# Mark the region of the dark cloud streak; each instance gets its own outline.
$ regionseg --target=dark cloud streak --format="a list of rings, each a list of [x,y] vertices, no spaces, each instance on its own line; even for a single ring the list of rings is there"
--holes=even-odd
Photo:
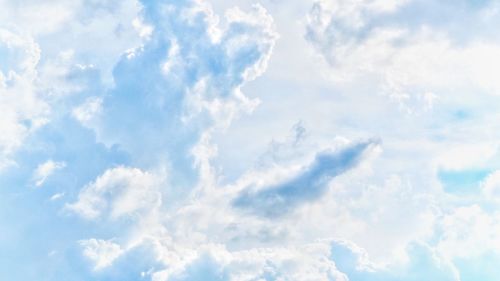
[[[256,215],[272,218],[281,216],[290,212],[300,205],[318,199],[326,192],[329,182],[334,178],[344,173],[359,164],[365,157],[368,151],[372,150],[374,146],[378,145],[378,141],[372,140],[357,143],[336,151],[324,151],[317,154],[314,161],[295,176],[280,183],[268,186],[255,191],[248,189],[241,192],[233,202],[233,207],[245,210]]]

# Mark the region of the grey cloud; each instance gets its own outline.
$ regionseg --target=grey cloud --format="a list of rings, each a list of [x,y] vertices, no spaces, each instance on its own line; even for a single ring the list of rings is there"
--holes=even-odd
[[[248,211],[258,216],[271,217],[278,217],[290,212],[300,205],[318,199],[326,192],[329,182],[334,178],[344,173],[358,164],[364,159],[366,155],[374,146],[378,145],[378,141],[370,140],[351,145],[343,149],[336,151],[324,151],[317,154],[313,162],[299,173],[291,178],[283,181],[277,184],[271,185],[255,191],[249,189],[243,190],[232,203],[234,207]]]

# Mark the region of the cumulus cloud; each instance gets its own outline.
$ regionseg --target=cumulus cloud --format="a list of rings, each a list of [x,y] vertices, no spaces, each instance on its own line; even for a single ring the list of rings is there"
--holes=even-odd
[[[337,270],[334,263],[328,259],[329,251],[329,242],[319,242],[290,248],[264,248],[245,251],[229,251],[220,245],[207,245],[203,247],[183,266],[174,270],[170,269],[156,273],[152,276],[152,280],[196,280],[200,279],[209,280],[321,280],[344,281],[349,280]]]
[[[394,281],[398,280],[402,281],[419,280],[432,280],[436,279],[440,280],[459,281],[460,278],[456,269],[450,261],[439,256],[427,245],[416,243],[409,245],[409,250],[410,260],[408,263],[395,266],[391,268],[378,268],[371,263],[369,257],[365,251],[352,243],[344,241],[334,241],[332,244],[332,258],[340,271],[345,273],[350,278],[347,280],[360,281]]]
[[[155,208],[161,204],[161,195],[158,189],[163,179],[161,175],[157,175],[134,168],[122,167],[118,167],[106,171],[93,182],[84,187],[79,194],[76,202],[67,205],[66,208],[87,219],[97,219],[101,217],[109,218],[113,220],[125,216],[134,217]]]
[[[175,3],[164,1],[153,2],[145,1],[143,5],[142,20],[153,27],[151,35],[146,43],[124,55],[114,69],[115,87],[105,94],[99,106],[95,103],[86,103],[74,111],[79,118],[87,116],[90,109],[99,109],[100,114],[94,114],[90,126],[96,133],[98,140],[109,146],[117,145],[128,153],[139,166],[166,165],[171,171],[172,185],[181,185],[187,192],[199,176],[194,163],[202,163],[197,147],[209,145],[210,131],[216,128],[226,127],[234,116],[253,109],[256,102],[243,95],[240,87],[262,73],[265,68],[277,36],[274,31],[272,19],[261,6],[256,5],[248,15],[237,9],[229,10],[223,24],[217,24],[217,19],[206,4],[190,1]]]
[[[444,217],[442,221],[442,227],[443,231],[441,235],[437,248],[445,255],[451,258],[478,258],[491,252],[498,253],[500,250],[499,245],[499,239],[497,235],[500,227],[500,215],[496,212],[489,212],[476,204],[470,206],[460,207],[455,209]]]
[[[481,183],[481,188],[483,193],[486,197],[487,199],[496,201],[500,199],[500,171],[494,171],[485,178]]]
[[[83,249],[83,255],[87,258],[94,263],[94,270],[99,270],[111,265],[115,259],[121,255],[122,251],[119,245],[116,244],[111,241],[92,239],[87,240],[82,240],[78,242]]]
[[[399,102],[406,111],[429,110],[435,101],[452,98],[454,93],[460,89],[497,95],[500,89],[496,80],[491,75],[495,70],[499,56],[500,50],[495,40],[490,41],[481,39],[469,38],[466,45],[456,45],[453,39],[454,31],[440,26],[436,26],[432,19],[424,17],[414,22],[410,15],[412,9],[418,9],[424,2],[429,6],[434,6],[425,1],[398,1],[384,8],[374,4],[378,1],[361,1],[352,4],[348,1],[318,1],[313,6],[308,17],[306,37],[313,47],[331,66],[331,76],[335,81],[349,84],[361,78],[373,84],[375,93],[383,94]],[[436,10],[451,10],[451,14],[460,14],[462,10],[446,5],[434,5]],[[486,4],[484,8],[470,9],[470,15],[480,18],[483,10],[490,7]],[[402,23],[398,18],[411,17],[406,23]],[[442,22],[452,23],[454,18],[445,18]]]
[[[8,29],[0,28],[0,50],[3,59],[0,62],[0,110],[2,113],[2,117],[0,121],[0,127],[3,132],[0,138],[0,168],[13,163],[8,157],[17,150],[29,134],[41,126],[46,123],[46,116],[48,112],[48,106],[37,92],[35,81],[37,77],[37,68],[40,58],[40,49],[37,43],[27,34],[18,34]]]
[[[141,45],[142,40],[141,33],[144,34],[143,28],[138,17],[141,8],[139,2],[135,0],[117,1],[113,0],[96,2],[91,0],[81,0],[69,2],[62,0],[51,1],[47,3],[41,3],[29,0],[22,5],[7,0],[2,6],[6,12],[0,15],[2,22],[11,24],[35,37],[44,50],[44,57],[43,64],[49,69],[55,70],[57,56],[61,53],[71,54],[74,60],[65,65],[59,65],[59,71],[66,72],[75,64],[97,66],[102,72],[102,76],[107,84],[112,84],[111,70],[123,52]],[[57,93],[62,92],[53,85],[47,85],[50,91]],[[67,36],[69,32],[75,36]],[[94,44],[98,41],[102,44]],[[44,81],[46,84],[50,81]]]
[[[30,0],[19,2],[0,0],[0,21],[7,23],[0,31],[0,192],[0,247],[6,254],[1,256],[0,280],[64,279],[87,280],[330,280],[341,281],[384,280],[494,280],[498,273],[488,268],[488,262],[500,260],[498,246],[498,169],[495,119],[498,85],[495,76],[499,50],[493,34],[479,27],[496,26],[494,4],[465,1],[434,3],[428,0],[294,1],[268,1],[242,9],[236,7],[218,15],[206,1],[190,0],[127,1],[55,0],[44,3]],[[473,195],[448,194],[436,177],[442,171],[452,174],[479,168],[482,176]],[[390,95],[410,114],[403,114],[376,93]],[[219,166],[215,157],[221,151],[239,156]],[[413,15],[412,11],[442,12],[445,24],[428,15]],[[323,65],[308,55],[307,43],[327,63]],[[455,17],[472,24],[461,33],[453,25],[466,26]],[[287,137],[285,131],[291,120],[307,120],[296,123]],[[306,21],[306,39],[296,30]],[[276,43],[282,53],[273,61]],[[226,177],[233,165],[241,171]],[[384,153],[376,139],[384,139]],[[273,69],[270,75],[264,75],[268,65]],[[30,183],[44,188],[28,189]],[[244,117],[254,111],[256,118]],[[228,130],[240,135],[229,137]]]

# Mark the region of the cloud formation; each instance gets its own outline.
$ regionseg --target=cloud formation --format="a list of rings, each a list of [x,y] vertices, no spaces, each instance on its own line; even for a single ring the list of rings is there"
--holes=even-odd
[[[70,210],[87,219],[97,219],[103,216],[108,217],[113,220],[125,216],[137,216],[142,212],[154,209],[161,204],[161,195],[159,191],[159,187],[162,182],[162,175],[156,175],[134,168],[118,167],[106,171],[93,182],[84,187],[80,192],[76,202],[67,205],[67,209]]]
[[[65,167],[66,164],[63,162],[55,162],[51,160],[48,160],[37,167],[33,174],[33,180],[35,183],[36,187],[43,185],[47,178],[56,171]]]
[[[496,264],[500,261],[498,191],[498,131],[498,90],[497,67],[499,63],[498,4],[493,1],[367,0],[356,1],[330,0],[251,1],[153,0],[82,0],[20,1],[0,0],[0,203],[0,280],[67,280],[141,280],[334,281],[499,280]]]
[[[452,99],[456,91],[463,92],[464,96],[468,95],[467,91],[478,91],[498,95],[499,86],[490,76],[498,64],[493,62],[498,61],[500,51],[495,41],[482,40],[482,34],[477,34],[478,39],[473,36],[465,36],[464,42],[457,46],[454,41],[455,29],[436,24],[436,19],[431,16],[418,18],[411,16],[412,11],[436,9],[451,16],[438,22],[454,25],[457,18],[466,17],[485,28],[492,24],[492,20],[483,16],[487,13],[495,13],[494,4],[486,2],[481,5],[474,6],[468,1],[461,1],[461,6],[433,4],[426,1],[399,1],[385,5],[377,5],[378,1],[360,1],[353,5],[348,1],[325,1],[316,1],[308,15],[307,31],[305,37],[332,68],[331,75],[337,82],[348,84],[363,78],[373,84],[375,93],[382,94],[398,102],[406,112],[427,111],[438,101]],[[470,10],[467,14],[463,15],[463,9]]]
[[[326,151],[318,153],[312,163],[305,167],[295,175],[290,178],[274,184],[270,186],[259,187],[257,191],[251,190],[243,190],[233,203],[235,207],[249,210],[250,212],[267,217],[275,217],[286,214],[301,204],[315,200],[325,193],[329,183],[332,179],[354,167],[377,145],[377,141],[366,141],[343,148],[338,151]]]

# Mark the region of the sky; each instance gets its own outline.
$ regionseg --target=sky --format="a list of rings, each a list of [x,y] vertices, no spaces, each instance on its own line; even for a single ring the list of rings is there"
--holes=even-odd
[[[494,281],[500,280],[500,102],[500,2],[491,0],[206,0],[0,0],[0,280],[81,281]]]

